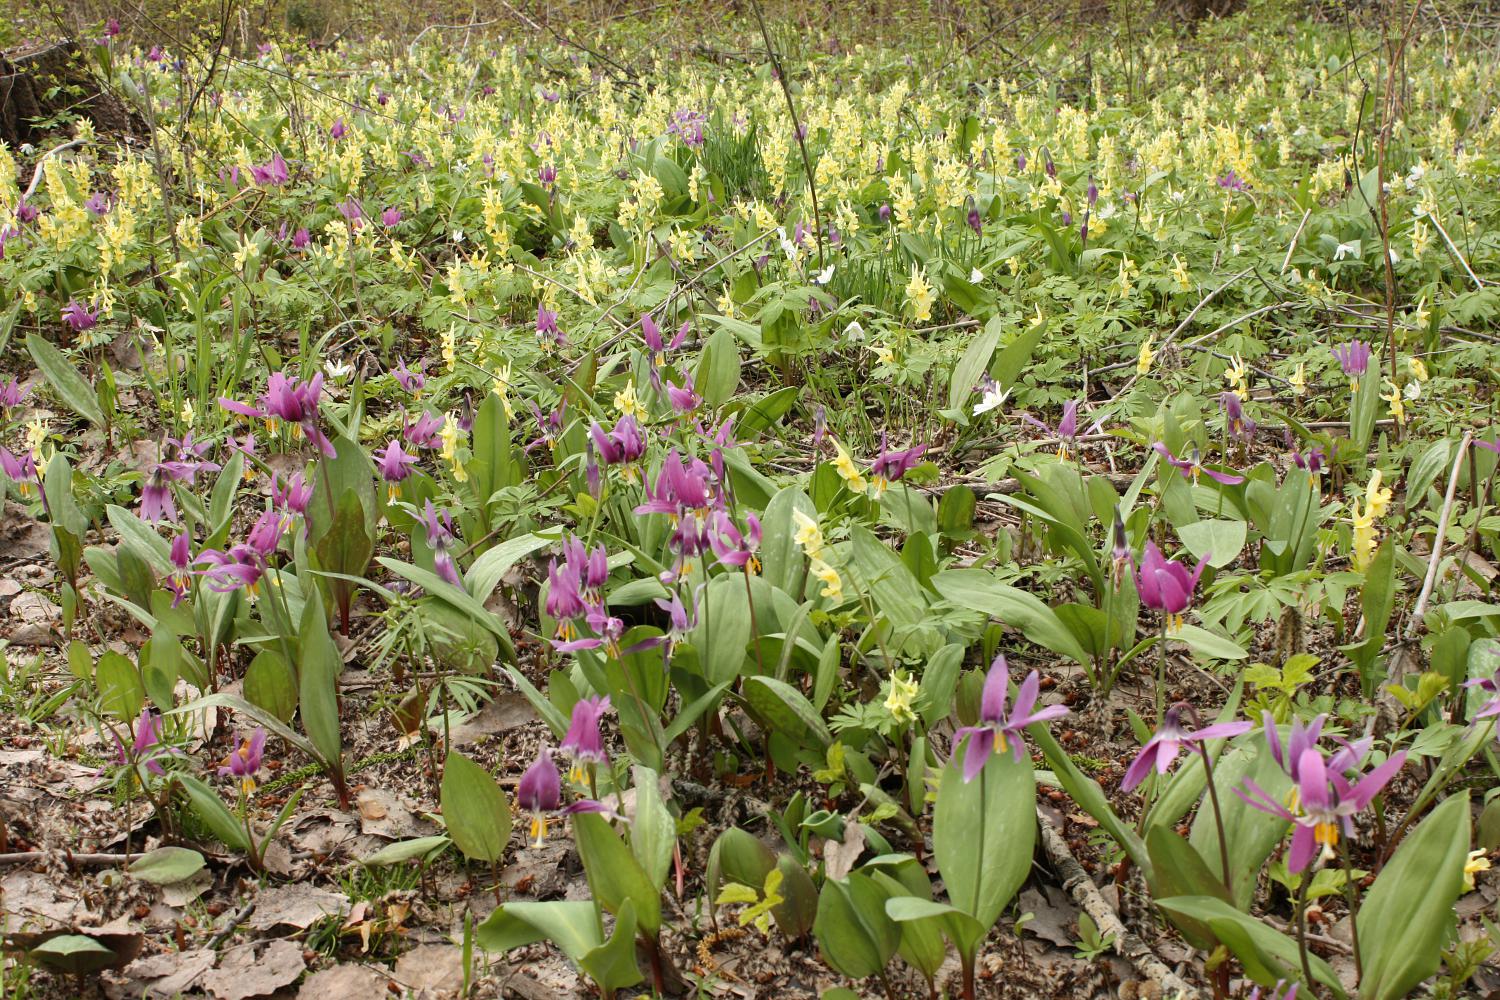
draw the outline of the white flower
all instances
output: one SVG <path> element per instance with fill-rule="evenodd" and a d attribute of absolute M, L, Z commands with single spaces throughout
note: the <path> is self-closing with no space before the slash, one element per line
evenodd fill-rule
<path fill-rule="evenodd" d="M 844 336 L 851 341 L 856 342 L 864 341 L 865 332 L 860 324 L 856 319 L 847 325 L 844 330 Z"/>
<path fill-rule="evenodd" d="M 825 286 L 832 280 L 835 269 L 835 265 L 830 264 L 827 268 L 815 275 L 813 279 L 814 284 L 821 286 Z"/>
<path fill-rule="evenodd" d="M 1419 399 L 1422 391 L 1420 382 L 1414 380 L 1407 383 L 1404 388 L 1403 393 L 1407 401 L 1415 401 Z"/>
<path fill-rule="evenodd" d="M 971 283 L 978 284 L 982 282 L 985 276 L 981 270 L 977 268 L 973 268 L 970 273 L 969 280 Z"/>
<path fill-rule="evenodd" d="M 1361 255 L 1361 248 L 1358 240 L 1344 243 L 1339 243 L 1336 248 L 1334 256 L 1335 261 L 1341 260 L 1350 255 L 1354 256 L 1357 260 Z"/>
<path fill-rule="evenodd" d="M 331 360 L 325 362 L 324 368 L 325 372 L 330 378 L 336 382 L 341 382 L 348 378 L 353 371 L 354 367 L 351 362 L 345 362 L 337 363 Z"/>
<path fill-rule="evenodd" d="M 981 402 L 975 405 L 973 412 L 976 416 L 997 408 L 1001 406 L 1009 395 L 1009 389 L 1001 389 L 997 382 L 984 390 Z"/>

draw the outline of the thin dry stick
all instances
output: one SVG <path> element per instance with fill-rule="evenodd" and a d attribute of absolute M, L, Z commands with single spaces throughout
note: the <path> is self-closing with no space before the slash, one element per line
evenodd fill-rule
<path fill-rule="evenodd" d="M 1292 256 L 1301 234 L 1310 216 L 1311 210 L 1309 207 L 1305 212 L 1290 242 L 1282 265 L 1278 274 L 1284 274 L 1288 267 Z"/>
<path fill-rule="evenodd" d="M 1221 292 L 1236 282 L 1254 271 L 1253 267 L 1238 272 L 1205 296 L 1163 341 L 1157 350 L 1163 350 L 1175 341 L 1176 337 L 1186 328 L 1201 310 Z M 1137 371 L 1115 395 L 1122 396 L 1131 389 L 1141 376 Z"/>
<path fill-rule="evenodd" d="M 1151 951 L 1139 938 L 1127 929 L 1068 847 L 1063 837 L 1044 814 L 1038 809 L 1038 820 L 1043 849 L 1062 880 L 1063 887 L 1080 907 L 1094 920 L 1102 937 L 1112 937 L 1115 952 L 1131 963 L 1144 978 L 1158 985 L 1164 996 L 1172 996 L 1182 1000 L 1197 1000 L 1199 992 L 1184 980 Z"/>
<path fill-rule="evenodd" d="M 1414 639 L 1435 583 L 1444 547 L 1445 535 L 1454 504 L 1455 494 L 1464 459 L 1473 438 L 1473 432 L 1468 430 L 1463 437 L 1454 460 L 1423 586 L 1408 622 L 1405 632 L 1405 639 Z"/>
<path fill-rule="evenodd" d="M 792 122 L 794 133 L 804 165 L 815 220 L 819 267 L 820 271 L 825 267 L 824 248 L 824 236 L 814 174 L 802 132 L 802 128 L 789 87 L 784 67 L 773 46 L 758 0 L 753 0 L 753 7 L 772 67 L 783 92 Z"/>

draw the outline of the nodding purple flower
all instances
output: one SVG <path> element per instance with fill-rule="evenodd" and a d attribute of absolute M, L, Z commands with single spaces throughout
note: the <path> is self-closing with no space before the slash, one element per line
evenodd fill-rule
<path fill-rule="evenodd" d="M 887 203 L 882 203 L 877 210 L 877 214 L 880 222 L 885 223 L 889 223 L 892 212 L 891 206 Z"/>
<path fill-rule="evenodd" d="M 159 44 L 151 47 L 148 52 L 146 58 L 149 62 L 158 63 L 163 61 L 165 57 L 165 52 Z"/>
<path fill-rule="evenodd" d="M 226 593 L 245 588 L 252 596 L 256 594 L 259 582 L 264 575 L 266 569 L 264 561 L 256 551 L 249 546 L 241 544 L 234 546 L 226 551 L 207 549 L 200 553 L 196 562 L 206 564 L 205 568 L 195 571 L 207 579 L 209 588 L 220 593 Z"/>
<path fill-rule="evenodd" d="M 1179 471 L 1182 476 L 1196 485 L 1201 474 L 1223 485 L 1236 485 L 1244 482 L 1244 477 L 1208 468 L 1202 464 L 1198 450 L 1194 446 L 1190 459 L 1181 459 L 1175 456 L 1163 442 L 1159 441 L 1152 445 L 1157 454 L 1171 466 Z"/>
<path fill-rule="evenodd" d="M 347 126 L 341 116 L 329 129 L 329 135 L 335 141 L 340 140 L 344 137 L 347 131 Z"/>
<path fill-rule="evenodd" d="M 275 509 L 267 509 L 260 514 L 246 536 L 246 547 L 264 560 L 276 551 L 288 525 L 285 517 Z"/>
<path fill-rule="evenodd" d="M 625 414 L 618 419 L 613 430 L 606 433 L 598 423 L 593 423 L 590 428 L 590 435 L 598 451 L 600 459 L 607 465 L 620 465 L 629 467 L 640 460 L 645 451 L 645 439 L 639 424 L 633 415 Z"/>
<path fill-rule="evenodd" d="M 444 418 L 424 411 L 404 427 L 403 436 L 406 441 L 419 449 L 430 450 L 438 448 L 441 443 L 441 431 L 444 425 Z"/>
<path fill-rule="evenodd" d="M 707 120 L 706 115 L 699 111 L 684 108 L 673 113 L 667 129 L 667 134 L 676 136 L 687 146 L 691 148 L 701 147 L 705 143 L 704 130 Z"/>
<path fill-rule="evenodd" d="M 418 397 L 425 386 L 426 376 L 419 370 L 410 370 L 403 359 L 398 359 L 398 363 L 392 371 L 392 375 L 403 389 L 414 397 Z"/>
<path fill-rule="evenodd" d="M 267 735 L 264 728 L 258 727 L 249 737 L 238 736 L 236 749 L 232 751 L 218 770 L 219 776 L 232 776 L 239 779 L 240 788 L 247 795 L 255 789 L 254 777 L 261 768 Z"/>
<path fill-rule="evenodd" d="M 6 243 L 20 235 L 20 230 L 14 227 L 6 227 L 0 228 L 0 260 L 4 260 L 5 248 Z"/>
<path fill-rule="evenodd" d="M 313 486 L 306 479 L 302 472 L 297 472 L 283 483 L 279 475 L 273 476 L 272 489 L 272 507 L 286 515 L 305 516 L 309 504 L 313 493 Z"/>
<path fill-rule="evenodd" d="M 670 342 L 665 341 L 660 329 L 649 313 L 641 316 L 640 322 L 642 338 L 649 350 L 655 366 L 665 364 L 667 354 L 680 348 L 686 340 L 691 327 L 690 321 L 684 321 Z"/>
<path fill-rule="evenodd" d="M 378 90 L 376 98 L 376 102 L 379 106 L 384 107 L 388 105 L 389 99 L 389 95 L 383 90 Z"/>
<path fill-rule="evenodd" d="M 174 538 L 169 550 L 169 559 L 174 571 L 169 575 L 166 587 L 173 595 L 172 607 L 176 608 L 189 593 L 191 578 L 190 568 L 193 562 L 189 536 L 185 532 L 179 534 Z"/>
<path fill-rule="evenodd" d="M 1086 198 L 1088 206 L 1092 208 L 1096 205 L 1099 195 L 1099 190 L 1095 181 L 1091 178 L 1086 190 Z"/>
<path fill-rule="evenodd" d="M 544 842 L 547 824 L 547 814 L 557 811 L 561 806 L 561 776 L 553 760 L 551 751 L 544 747 L 539 749 L 536 759 L 523 774 L 517 788 L 517 802 L 520 808 L 531 814 L 530 838 L 534 847 L 541 847 Z"/>
<path fill-rule="evenodd" d="M 572 708 L 569 728 L 560 745 L 561 751 L 570 757 L 576 769 L 582 764 L 606 764 L 608 757 L 603 746 L 600 724 L 605 713 L 610 707 L 610 699 L 607 695 L 600 697 L 588 697 L 579 699 Z"/>
<path fill-rule="evenodd" d="M 356 230 L 364 216 L 364 211 L 360 202 L 352 196 L 336 205 L 337 212 Z"/>
<path fill-rule="evenodd" d="M 815 454 L 819 452 L 827 433 L 826 407 L 822 404 L 818 404 L 813 412 L 813 432 L 811 438 L 812 447 Z"/>
<path fill-rule="evenodd" d="M 1059 440 L 1058 458 L 1066 460 L 1071 450 L 1076 450 L 1076 442 L 1078 426 L 1078 415 L 1079 401 L 1071 400 L 1064 404 L 1063 414 L 1058 424 L 1054 427 L 1050 427 L 1038 419 L 1027 414 L 1022 414 L 1022 419 L 1046 433 Z"/>
<path fill-rule="evenodd" d="M 888 448 L 886 432 L 882 431 L 880 451 L 872 464 L 871 473 L 877 492 L 883 492 L 888 484 L 901 480 L 907 472 L 918 464 L 927 446 L 920 445 L 904 450 L 892 451 Z"/>
<path fill-rule="evenodd" d="M 310 233 L 308 229 L 304 227 L 299 227 L 294 233 L 291 241 L 291 245 L 294 250 L 302 250 L 309 246 L 311 241 Z"/>
<path fill-rule="evenodd" d="M 538 303 L 536 322 L 536 335 L 539 342 L 546 348 L 557 347 L 563 345 L 564 339 L 557 322 L 559 313 L 548 309 L 542 303 Z"/>
<path fill-rule="evenodd" d="M 983 220 L 976 206 L 971 206 L 968 211 L 967 216 L 967 223 L 972 230 L 977 235 L 982 235 L 983 231 Z"/>
<path fill-rule="evenodd" d="M 252 165 L 250 169 L 253 182 L 257 185 L 263 187 L 279 186 L 285 184 L 289 179 L 289 171 L 286 161 L 278 150 L 264 165 Z"/>
<path fill-rule="evenodd" d="M 1235 171 L 1231 169 L 1225 174 L 1219 177 L 1217 181 L 1218 185 L 1223 189 L 1231 191 L 1239 192 L 1247 190 L 1248 186 L 1244 180 L 1237 175 Z"/>
<path fill-rule="evenodd" d="M 15 217 L 20 224 L 25 225 L 34 222 L 39 216 L 39 210 L 34 206 L 28 203 L 24 195 L 18 202 L 14 210 Z"/>
<path fill-rule="evenodd" d="M 132 726 L 132 747 L 128 756 L 124 745 L 117 736 L 115 762 L 120 767 L 133 762 L 155 775 L 162 775 L 165 771 L 157 759 L 171 752 L 168 748 L 161 747 L 162 718 L 160 714 L 144 706 Z"/>
<path fill-rule="evenodd" d="M 220 396 L 218 402 L 222 408 L 241 415 L 264 419 L 269 422 L 277 419 L 293 424 L 328 458 L 336 457 L 337 452 L 318 424 L 319 408 L 323 379 L 321 372 L 306 381 L 276 371 L 268 378 L 267 391 L 258 398 L 259 407 Z"/>
<path fill-rule="evenodd" d="M 1467 681 L 1461 686 L 1465 688 L 1479 688 L 1489 699 L 1473 714 L 1472 721 L 1476 722 L 1482 719 L 1500 716 L 1500 685 L 1495 678 L 1478 678 Z"/>
<path fill-rule="evenodd" d="M 389 485 L 389 493 L 393 498 L 398 491 L 399 484 L 412 474 L 418 456 L 404 452 L 400 443 L 393 439 L 388 442 L 384 451 L 376 454 L 377 466 L 380 475 Z"/>
<path fill-rule="evenodd" d="M 625 655 L 655 648 L 663 649 L 663 670 L 669 670 L 673 653 L 678 645 L 698 626 L 698 607 L 702 589 L 701 584 L 692 594 L 693 607 L 684 606 L 680 593 L 673 591 L 671 599 L 656 599 L 654 604 L 668 615 L 669 628 L 665 634 L 641 640 L 623 651 Z"/>
<path fill-rule="evenodd" d="M 75 299 L 71 299 L 61 311 L 61 318 L 76 332 L 83 332 L 93 328 L 98 323 L 99 315 L 97 308 L 90 304 L 81 303 Z"/>
<path fill-rule="evenodd" d="M 552 163 L 542 164 L 538 171 L 538 179 L 543 188 L 550 190 L 557 178 L 557 169 Z"/>
<path fill-rule="evenodd" d="M 682 376 L 683 384 L 679 386 L 668 384 L 666 390 L 668 398 L 675 412 L 681 415 L 690 413 L 701 405 L 703 401 L 701 396 L 696 393 L 691 374 L 684 372 Z"/>
<path fill-rule="evenodd" d="M 84 206 L 89 212 L 97 217 L 107 214 L 110 209 L 110 200 L 107 194 L 101 191 L 95 191 L 86 201 Z"/>
<path fill-rule="evenodd" d="M 37 473 L 32 453 L 24 452 L 18 456 L 0 445 L 0 469 L 7 478 L 17 483 L 22 496 L 29 495 L 33 482 L 37 481 Z"/>
<path fill-rule="evenodd" d="M 1369 748 L 1369 741 L 1345 747 L 1326 760 L 1321 750 L 1306 740 L 1292 767 L 1282 764 L 1295 784 L 1290 808 L 1272 798 L 1250 778 L 1234 791 L 1247 805 L 1293 824 L 1293 837 L 1286 861 L 1289 872 L 1304 872 L 1320 853 L 1325 859 L 1333 856 L 1341 835 L 1352 836 L 1354 832 L 1353 816 L 1368 807 L 1374 798 L 1399 772 L 1405 761 L 1405 750 L 1392 755 L 1382 764 L 1362 776 L 1358 774 Z"/>
<path fill-rule="evenodd" d="M 112 17 L 107 20 L 104 33 L 106 38 L 110 38 L 120 35 L 123 29 L 120 20 L 116 17 Z"/>
<path fill-rule="evenodd" d="M 1071 226 L 1073 219 L 1072 213 L 1068 211 L 1062 211 L 1060 214 L 1062 225 L 1065 227 Z"/>
<path fill-rule="evenodd" d="M 1181 614 L 1190 606 L 1193 594 L 1206 564 L 1207 555 L 1200 559 L 1191 572 L 1183 564 L 1166 559 L 1154 542 L 1148 540 L 1139 563 L 1134 567 L 1134 576 L 1139 597 L 1143 604 L 1166 615 L 1169 627 L 1181 628 Z"/>
<path fill-rule="evenodd" d="M 29 398 L 31 391 L 30 385 L 19 383 L 17 379 L 13 377 L 0 386 L 0 410 L 8 411 L 20 406 Z"/>
<path fill-rule="evenodd" d="M 669 452 L 658 473 L 654 486 L 646 486 L 647 502 L 634 508 L 637 514 L 664 513 L 680 520 L 685 514 L 705 514 L 710 505 L 709 469 L 701 460 L 694 458 L 685 464 L 676 448 Z"/>
<path fill-rule="evenodd" d="M 1121 790 L 1129 791 L 1141 784 L 1153 769 L 1157 774 L 1165 774 L 1186 744 L 1202 744 L 1208 740 L 1230 738 L 1252 730 L 1253 724 L 1247 721 L 1237 721 L 1214 724 L 1196 730 L 1186 728 L 1181 721 L 1181 713 L 1187 706 L 1180 704 L 1168 708 L 1160 725 L 1127 769 L 1121 783 Z"/>
<path fill-rule="evenodd" d="M 1028 162 L 1028 158 L 1024 152 L 1019 152 L 1016 157 L 1016 168 L 1018 172 L 1025 172 Z"/>
<path fill-rule="evenodd" d="M 455 538 L 451 518 L 447 511 L 434 509 L 431 499 L 427 499 L 423 514 L 418 519 L 418 523 L 425 529 L 427 545 L 434 550 L 434 570 L 440 578 L 455 586 L 463 586 L 455 561 L 449 549 Z"/>
<path fill-rule="evenodd" d="M 722 511 L 715 511 L 708 521 L 708 538 L 710 547 L 721 564 L 745 569 L 752 574 L 759 572 L 759 561 L 756 555 L 762 536 L 762 525 L 754 513 L 746 515 L 746 530 L 742 533 L 728 514 Z"/>
<path fill-rule="evenodd" d="M 548 103 L 557 103 L 560 99 L 560 93 L 554 90 L 544 89 L 541 92 L 542 99 Z"/>
<path fill-rule="evenodd" d="M 1124 574 L 1132 559 L 1125 525 L 1118 506 L 1115 506 L 1113 514 L 1111 560 L 1114 584 L 1117 589 L 1122 582 Z"/>
<path fill-rule="evenodd" d="M 1048 152 L 1044 152 L 1044 171 L 1050 179 L 1056 179 L 1057 175 L 1057 169 L 1055 163 Z"/>
<path fill-rule="evenodd" d="M 1372 354 L 1371 348 L 1361 340 L 1354 340 L 1344 346 L 1331 348 L 1333 356 L 1339 363 L 1343 373 L 1357 384 L 1357 380 L 1366 373 Z"/>
<path fill-rule="evenodd" d="M 993 662 L 983 687 L 978 725 L 960 728 L 954 735 L 954 747 L 965 744 L 962 774 L 965 783 L 973 780 L 982 770 L 992 754 L 1009 751 L 1015 761 L 1021 761 L 1024 750 L 1023 731 L 1029 725 L 1062 717 L 1070 712 L 1064 705 L 1054 705 L 1035 709 L 1039 690 L 1039 676 L 1036 670 L 1031 671 L 1019 686 L 1014 703 L 1007 707 L 1009 688 L 1009 669 L 1002 653 Z"/>
<path fill-rule="evenodd" d="M 1293 449 L 1292 454 L 1293 465 L 1309 474 L 1310 479 L 1315 481 L 1326 465 L 1326 456 L 1321 446 L 1314 446 L 1306 453 Z"/>
<path fill-rule="evenodd" d="M 1230 435 L 1247 443 L 1254 437 L 1257 427 L 1256 422 L 1244 415 L 1243 402 L 1238 394 L 1232 391 L 1223 391 L 1219 398 L 1221 409 L 1225 417 L 1227 430 Z"/>
<path fill-rule="evenodd" d="M 139 517 L 144 521 L 176 520 L 177 513 L 171 488 L 172 482 L 192 482 L 199 471 L 215 471 L 221 468 L 218 464 L 200 459 L 210 446 L 209 442 L 195 443 L 190 432 L 181 439 L 167 438 L 160 450 L 160 459 L 147 470 L 146 484 L 142 488 Z"/>
<path fill-rule="evenodd" d="M 552 447 L 562 433 L 566 412 L 566 399 L 560 399 L 558 405 L 545 416 L 534 401 L 527 400 L 539 429 L 539 436 L 527 444 L 524 450 L 528 453 L 543 446 Z"/>
<path fill-rule="evenodd" d="M 384 209 L 381 215 L 381 222 L 385 227 L 390 228 L 399 224 L 402 220 L 403 214 L 399 208 L 392 206 Z"/>

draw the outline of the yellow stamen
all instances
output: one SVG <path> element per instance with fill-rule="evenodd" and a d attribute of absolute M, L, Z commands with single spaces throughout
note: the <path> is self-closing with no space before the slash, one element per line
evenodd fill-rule
<path fill-rule="evenodd" d="M 546 832 L 547 822 L 546 818 L 539 815 L 534 815 L 531 821 L 530 832 L 534 847 L 543 847 Z"/>
<path fill-rule="evenodd" d="M 1338 844 L 1338 829 L 1337 824 L 1330 822 L 1319 822 L 1314 829 L 1315 843 L 1332 848 Z"/>

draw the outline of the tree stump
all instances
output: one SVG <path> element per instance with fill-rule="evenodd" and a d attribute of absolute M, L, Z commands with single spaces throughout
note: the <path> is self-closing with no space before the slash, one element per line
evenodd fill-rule
<path fill-rule="evenodd" d="M 25 143 L 36 143 L 44 131 L 39 124 L 61 111 L 72 109 L 89 118 L 100 132 L 117 133 L 131 131 L 132 117 L 126 107 L 113 95 L 101 90 L 86 66 L 78 45 L 72 41 L 59 41 L 31 51 L 0 56 L 0 140 L 13 148 Z"/>

